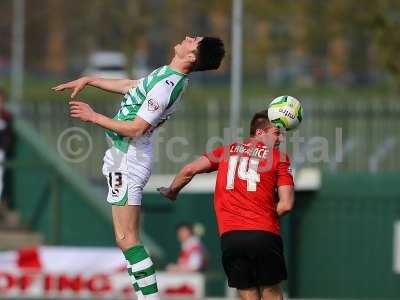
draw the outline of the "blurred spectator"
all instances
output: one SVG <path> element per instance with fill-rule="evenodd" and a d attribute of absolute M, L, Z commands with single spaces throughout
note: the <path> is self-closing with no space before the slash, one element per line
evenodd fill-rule
<path fill-rule="evenodd" d="M 195 272 L 204 271 L 207 265 L 207 257 L 205 249 L 200 239 L 194 233 L 193 225 L 189 223 L 180 223 L 176 228 L 177 237 L 181 244 L 181 251 L 178 258 L 177 262 L 174 264 L 169 264 L 167 267 L 167 271 L 174 272 Z"/>
<path fill-rule="evenodd" d="M 13 149 L 14 139 L 12 125 L 12 114 L 5 108 L 5 104 L 7 97 L 6 91 L 0 88 L 0 198 L 2 210 L 10 210 L 14 208 L 13 206 L 12 198 L 10 195 L 10 189 L 11 181 L 10 171 L 2 165 L 13 155 Z"/>

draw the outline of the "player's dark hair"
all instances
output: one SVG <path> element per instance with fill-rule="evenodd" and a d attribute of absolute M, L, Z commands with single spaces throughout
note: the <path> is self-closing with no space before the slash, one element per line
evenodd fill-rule
<path fill-rule="evenodd" d="M 193 228 L 193 224 L 192 224 L 188 222 L 182 222 L 176 225 L 176 231 L 177 231 L 182 228 L 186 228 L 187 229 L 193 234 L 194 229 Z"/>
<path fill-rule="evenodd" d="M 250 123 L 250 136 L 254 136 L 256 132 L 257 129 L 264 129 L 267 125 L 269 123 L 268 112 L 267 110 L 265 110 L 255 113 Z"/>
<path fill-rule="evenodd" d="M 220 38 L 212 37 L 204 37 L 199 43 L 197 48 L 196 61 L 192 67 L 192 71 L 198 71 L 211 70 L 218 69 L 225 54 L 225 51 L 223 42 Z"/>

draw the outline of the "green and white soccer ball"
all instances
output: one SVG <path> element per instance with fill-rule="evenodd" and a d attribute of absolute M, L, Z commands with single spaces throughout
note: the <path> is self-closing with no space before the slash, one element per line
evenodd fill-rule
<path fill-rule="evenodd" d="M 299 100 L 293 97 L 285 95 L 286 96 L 280 96 L 276 98 L 269 104 L 268 109 L 268 117 L 271 123 L 272 123 L 279 127 L 284 128 L 287 130 L 292 130 L 296 128 L 301 122 L 303 118 L 303 109 L 301 104 Z"/>

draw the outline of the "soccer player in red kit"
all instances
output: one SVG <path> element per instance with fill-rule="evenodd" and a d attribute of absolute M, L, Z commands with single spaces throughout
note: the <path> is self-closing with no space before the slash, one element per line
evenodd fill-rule
<path fill-rule="evenodd" d="M 273 299 L 283 299 L 280 282 L 286 279 L 287 275 L 283 252 L 283 246 L 280 232 L 279 217 L 291 210 L 294 204 L 294 186 L 289 159 L 286 155 L 280 152 L 278 148 L 282 135 L 281 129 L 269 122 L 266 110 L 255 114 L 250 125 L 250 136 L 242 142 L 219 147 L 183 167 L 168 188 L 163 187 L 159 189 L 160 193 L 171 200 L 175 200 L 180 190 L 197 174 L 218 171 L 214 196 L 214 206 L 221 240 L 222 256 L 222 263 L 230 286 L 238 289 L 241 299 L 246 300 Z"/>

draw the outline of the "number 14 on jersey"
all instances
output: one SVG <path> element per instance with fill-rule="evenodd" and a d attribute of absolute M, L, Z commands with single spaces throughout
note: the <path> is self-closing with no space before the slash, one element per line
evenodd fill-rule
<path fill-rule="evenodd" d="M 260 176 L 257 172 L 259 163 L 259 159 L 246 157 L 240 157 L 236 155 L 234 156 L 230 156 L 228 164 L 227 180 L 226 189 L 230 190 L 234 189 L 234 185 L 236 173 L 236 171 L 239 178 L 247 181 L 247 191 L 252 191 L 250 192 L 256 191 L 257 187 L 257 183 L 260 182 Z"/>

